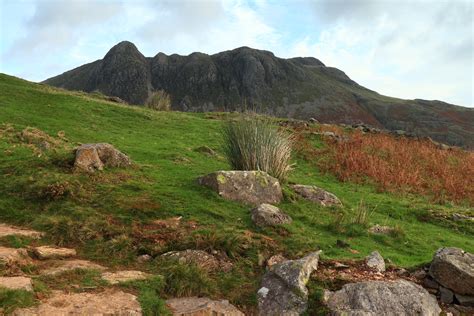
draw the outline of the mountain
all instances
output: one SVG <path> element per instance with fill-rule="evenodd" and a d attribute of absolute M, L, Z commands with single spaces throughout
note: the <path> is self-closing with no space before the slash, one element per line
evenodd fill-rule
<path fill-rule="evenodd" d="M 228 111 L 249 108 L 257 108 L 269 114 L 300 119 L 317 118 L 320 122 L 335 123 L 363 123 L 390 130 L 403 130 L 421 136 L 428 136 L 440 142 L 474 149 L 474 110 L 438 101 L 416 100 L 406 100 L 383 96 L 356 83 L 339 69 L 326 66 L 314 57 L 301 57 L 286 59 L 278 58 L 271 52 L 244 47 L 212 55 L 193 53 L 187 56 L 159 54 L 152 58 L 143 56 L 133 43 L 124 41 L 114 46 L 102 59 L 79 67 L 43 82 L 47 84 L 71 90 L 98 91 L 111 96 L 116 96 L 133 104 L 146 104 L 154 91 L 164 90 L 171 96 L 172 109 L 184 111 Z"/>

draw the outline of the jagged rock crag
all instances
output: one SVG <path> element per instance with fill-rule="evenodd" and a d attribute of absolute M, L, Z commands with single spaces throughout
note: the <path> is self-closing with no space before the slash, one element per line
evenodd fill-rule
<path fill-rule="evenodd" d="M 196 53 L 186 56 L 159 53 L 153 57 L 144 57 L 131 42 L 121 42 L 112 48 L 103 59 L 84 65 L 55 77 L 45 80 L 47 84 L 73 90 L 98 91 L 110 96 L 115 96 L 134 104 L 145 104 L 156 90 L 164 90 L 171 95 L 173 109 L 187 111 L 220 111 L 238 110 L 245 107 L 258 109 L 277 116 L 305 119 L 311 117 L 325 123 L 355 123 L 362 122 L 378 128 L 385 128 L 389 130 L 404 130 L 419 136 L 428 136 L 440 142 L 474 148 L 474 109 L 465 108 L 438 101 L 406 100 L 386 97 L 360 86 L 339 69 L 325 66 L 322 62 L 313 57 L 282 59 L 270 52 L 243 47 L 211 55 Z"/>

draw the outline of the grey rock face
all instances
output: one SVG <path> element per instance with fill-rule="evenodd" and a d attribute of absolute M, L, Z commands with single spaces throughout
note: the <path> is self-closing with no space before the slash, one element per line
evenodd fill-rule
<path fill-rule="evenodd" d="M 291 218 L 287 215 L 283 213 L 280 209 L 272 205 L 263 203 L 256 207 L 252 209 L 251 213 L 252 221 L 258 226 L 274 226 L 278 225 L 291 223 Z"/>
<path fill-rule="evenodd" d="M 47 84 L 72 90 L 79 90 L 90 92 L 98 90 L 105 94 L 119 97 L 127 102 L 135 104 L 144 104 L 154 91 L 163 90 L 171 95 L 172 109 L 187 111 L 231 111 L 240 109 L 242 104 L 255 105 L 263 105 L 265 112 L 282 117 L 289 117 L 301 119 L 314 118 L 321 122 L 350 124 L 361 122 L 376 127 L 383 127 L 389 130 L 402 130 L 422 136 L 429 136 L 438 141 L 455 145 L 464 145 L 474 149 L 474 136 L 472 130 L 474 111 L 438 101 L 412 100 L 397 100 L 386 98 L 357 84 L 340 70 L 326 66 L 316 58 L 296 58 L 286 59 L 278 58 L 271 52 L 243 47 L 211 55 L 200 53 L 194 53 L 187 56 L 159 54 L 151 58 L 145 58 L 131 42 L 121 42 L 112 48 L 103 59 L 87 64 L 45 81 Z"/>
<path fill-rule="evenodd" d="M 465 252 L 461 249 L 452 247 L 453 248 L 440 248 L 435 254 L 430 266 L 429 273 L 438 283 L 458 294 L 474 296 L 474 255 L 470 253 Z"/>
<path fill-rule="evenodd" d="M 439 315 L 441 311 L 434 296 L 430 295 L 427 291 L 420 286 L 405 280 L 398 280 L 393 282 L 373 281 L 347 284 L 339 291 L 326 293 L 326 304 L 331 311 L 331 315 L 358 316 L 375 316 L 380 315 L 403 316 L 419 315 L 428 316 Z"/>
<path fill-rule="evenodd" d="M 342 205 L 341 201 L 333 194 L 315 186 L 307 185 L 292 185 L 291 188 L 298 194 L 305 199 L 319 204 L 325 206 Z"/>
<path fill-rule="evenodd" d="M 263 278 L 261 286 L 257 294 L 259 310 L 259 314 L 263 316 L 292 315 L 299 315 L 304 312 L 307 308 L 308 291 L 306 285 L 312 272 L 317 269 L 319 259 L 320 251 L 310 254 L 298 260 L 287 260 L 271 266 Z"/>
<path fill-rule="evenodd" d="M 216 192 L 222 197 L 226 199 L 242 202 L 248 204 L 258 205 L 263 203 L 276 204 L 280 202 L 282 198 L 282 193 L 280 185 L 277 179 L 272 177 L 265 172 L 257 171 L 218 171 L 202 177 L 198 179 L 199 183 L 210 188 Z"/>
<path fill-rule="evenodd" d="M 385 270 L 385 263 L 384 259 L 380 254 L 378 251 L 373 251 L 371 254 L 366 257 L 365 261 L 367 266 L 372 269 L 378 272 L 384 272 Z"/>
<path fill-rule="evenodd" d="M 74 166 L 76 170 L 80 170 L 89 172 L 93 172 L 96 170 L 102 170 L 104 166 L 111 167 L 125 167 L 131 165 L 131 160 L 124 154 L 116 149 L 112 145 L 105 143 L 98 143 L 96 144 L 84 144 L 77 148 Z"/>

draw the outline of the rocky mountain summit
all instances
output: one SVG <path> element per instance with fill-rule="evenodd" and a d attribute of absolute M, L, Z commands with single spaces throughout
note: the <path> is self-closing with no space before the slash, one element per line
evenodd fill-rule
<path fill-rule="evenodd" d="M 392 130 L 403 130 L 421 136 L 428 136 L 440 142 L 474 149 L 474 110 L 438 101 L 414 100 L 405 100 L 383 96 L 363 87 L 352 80 L 341 70 L 326 66 L 314 57 L 301 57 L 286 59 L 278 58 L 271 52 L 244 47 L 212 55 L 193 53 L 187 56 L 159 53 L 153 57 L 144 57 L 133 43 L 124 41 L 114 46 L 102 59 L 79 67 L 47 80 L 43 83 L 72 90 L 99 91 L 109 96 L 113 96 L 134 104 L 147 104 L 155 91 L 164 91 L 171 96 L 172 109 L 186 111 L 228 111 L 254 108 L 276 116 L 303 119 L 313 117 L 321 122 L 334 123 L 364 123 L 374 127 Z"/>

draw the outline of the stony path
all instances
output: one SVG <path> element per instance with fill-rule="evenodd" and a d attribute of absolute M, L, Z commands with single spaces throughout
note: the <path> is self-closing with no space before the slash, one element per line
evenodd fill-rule
<path fill-rule="evenodd" d="M 14 310 L 13 315 L 25 316 L 70 315 L 142 315 L 141 308 L 136 296 L 114 289 L 107 289 L 103 292 L 97 293 L 86 293 L 69 294 L 58 291 L 35 307 Z M 46 246 L 30 247 L 29 249 L 21 248 L 17 249 L 0 246 L 0 263 L 8 268 L 21 266 L 28 264 L 38 264 L 38 275 L 55 275 L 77 269 L 90 269 L 102 271 L 102 278 L 112 284 L 134 280 L 142 280 L 150 276 L 140 271 L 128 271 L 106 272 L 106 268 L 93 262 L 76 258 L 77 254 L 75 249 Z M 5 276 L 0 277 L 0 287 L 16 290 L 34 291 L 32 279 L 24 275 L 9 275 L 8 269 Z M 37 239 L 42 237 L 44 233 L 3 224 L 0 223 L 0 237 L 13 236 L 24 236 Z M 17 269 L 15 273 L 19 274 L 23 273 Z"/>
<path fill-rule="evenodd" d="M 25 229 L 1 223 L 0 224 L 0 238 L 3 237 L 14 235 L 19 236 L 23 236 L 32 238 L 37 239 L 41 238 L 43 235 L 43 233 L 37 231 Z"/>
<path fill-rule="evenodd" d="M 78 269 L 86 269 L 97 270 L 101 272 L 101 278 L 111 285 L 134 280 L 144 280 L 152 275 L 139 271 L 130 270 L 122 271 L 107 271 L 107 268 L 96 263 L 78 258 L 75 249 L 50 246 L 43 246 L 15 249 L 17 248 L 0 247 L 0 264 L 7 267 L 6 276 L 0 277 L 0 287 L 16 290 L 34 291 L 32 279 L 18 269 L 14 273 L 24 275 L 9 275 L 8 266 L 18 267 L 27 264 L 36 264 L 38 274 L 52 276 Z M 142 315 L 142 311 L 136 296 L 113 288 L 109 288 L 99 293 L 66 293 L 59 291 L 54 291 L 48 298 L 44 299 L 35 307 L 16 309 L 12 314 L 18 316 L 39 316 L 62 315 L 78 316 L 89 315 L 120 315 L 135 316 Z M 207 298 L 189 297 L 191 298 L 170 299 L 166 302 L 173 315 L 200 316 L 206 315 L 239 316 L 245 315 L 227 301 L 214 301 Z M 41 238 L 44 234 L 40 232 L 12 226 L 0 223 L 0 237 L 13 236 L 24 236 L 36 239 Z"/>

